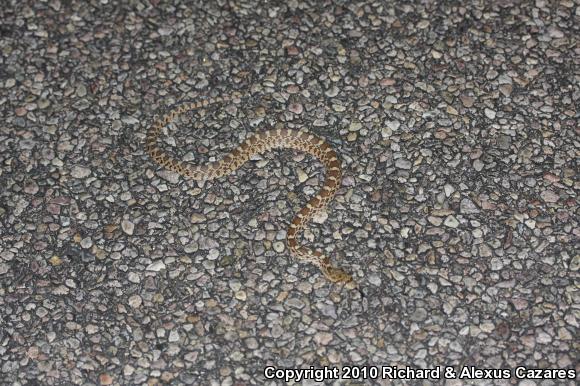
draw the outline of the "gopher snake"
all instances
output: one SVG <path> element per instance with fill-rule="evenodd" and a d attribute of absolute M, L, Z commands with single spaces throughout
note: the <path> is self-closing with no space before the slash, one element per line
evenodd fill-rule
<path fill-rule="evenodd" d="M 157 146 L 157 139 L 162 128 L 171 122 L 181 114 L 217 103 L 225 103 L 241 98 L 240 93 L 203 99 L 196 102 L 185 103 L 178 106 L 154 122 L 148 130 L 146 140 L 146 149 L 149 154 L 159 165 L 186 177 L 196 180 L 212 180 L 231 173 L 238 169 L 253 155 L 262 153 L 275 148 L 290 148 L 307 152 L 318 158 L 324 164 L 326 171 L 325 180 L 321 190 L 296 214 L 287 231 L 287 244 L 292 255 L 301 260 L 309 262 L 317 266 L 328 280 L 332 282 L 353 283 L 352 276 L 340 268 L 332 267 L 329 258 L 321 253 L 299 245 L 296 239 L 297 235 L 311 218 L 325 207 L 335 194 L 341 183 L 341 168 L 337 155 L 330 145 L 322 139 L 304 130 L 277 129 L 256 133 L 252 135 L 220 160 L 203 165 L 194 166 L 175 159 L 164 152 Z"/>

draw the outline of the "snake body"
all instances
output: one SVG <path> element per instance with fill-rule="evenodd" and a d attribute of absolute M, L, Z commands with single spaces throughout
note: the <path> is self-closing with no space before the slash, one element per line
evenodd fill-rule
<path fill-rule="evenodd" d="M 217 103 L 226 103 L 239 99 L 241 94 L 228 95 L 202 99 L 192 102 L 180 104 L 152 123 L 147 133 L 145 146 L 148 153 L 158 164 L 167 169 L 194 180 L 212 180 L 230 174 L 239 168 L 254 155 L 263 153 L 276 148 L 289 148 L 309 153 L 319 159 L 323 164 L 326 171 L 324 184 L 319 192 L 296 214 L 287 231 L 287 244 L 291 254 L 300 260 L 312 263 L 319 268 L 326 278 L 332 282 L 339 282 L 348 283 L 352 282 L 352 276 L 340 268 L 332 266 L 329 258 L 320 252 L 300 245 L 297 240 L 298 235 L 313 216 L 323 209 L 331 201 L 340 185 L 341 181 L 341 171 L 340 162 L 336 153 L 328 143 L 321 138 L 304 130 L 276 129 L 255 133 L 249 137 L 236 148 L 219 160 L 202 165 L 192 165 L 173 158 L 162 150 L 158 145 L 158 138 L 162 128 L 175 120 L 179 115 Z"/>

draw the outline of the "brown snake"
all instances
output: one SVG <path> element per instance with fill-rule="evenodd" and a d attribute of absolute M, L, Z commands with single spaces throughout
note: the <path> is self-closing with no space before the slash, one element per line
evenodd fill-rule
<path fill-rule="evenodd" d="M 252 155 L 259 154 L 275 148 L 289 148 L 307 152 L 319 159 L 324 164 L 326 171 L 325 180 L 321 190 L 296 214 L 287 231 L 287 244 L 292 255 L 301 260 L 309 262 L 319 267 L 324 276 L 332 282 L 354 283 L 351 275 L 340 268 L 332 266 L 329 258 L 318 251 L 299 245 L 296 239 L 297 235 L 314 215 L 323 209 L 334 196 L 341 183 L 341 165 L 336 153 L 326 141 L 304 130 L 277 129 L 256 133 L 252 135 L 220 160 L 203 165 L 193 165 L 174 159 L 158 147 L 157 140 L 162 128 L 172 122 L 181 114 L 217 103 L 226 103 L 240 98 L 242 94 L 236 93 L 231 95 L 203 99 L 196 102 L 185 103 L 178 106 L 154 122 L 148 129 L 145 146 L 148 153 L 159 165 L 183 176 L 198 180 L 212 180 L 231 173 L 241 167 Z"/>

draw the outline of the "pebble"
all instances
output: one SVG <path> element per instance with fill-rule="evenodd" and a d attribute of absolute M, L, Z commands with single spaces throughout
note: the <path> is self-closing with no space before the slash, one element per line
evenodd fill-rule
<path fill-rule="evenodd" d="M 300 183 L 304 183 L 308 178 L 308 175 L 300 168 L 296 168 L 296 173 L 298 177 L 298 179 Z"/>
<path fill-rule="evenodd" d="M 113 379 L 109 374 L 104 373 L 99 375 L 99 381 L 100 385 L 109 385 L 113 384 L 114 380 Z"/>
<path fill-rule="evenodd" d="M 86 237 L 81 240 L 80 245 L 83 249 L 88 249 L 92 247 L 93 246 L 93 242 L 91 238 L 90 237 Z"/>
<path fill-rule="evenodd" d="M 408 160 L 400 158 L 395 161 L 395 166 L 400 169 L 408 170 L 411 169 L 412 165 L 412 163 Z"/>
<path fill-rule="evenodd" d="M 427 317 L 428 313 L 427 312 L 424 308 L 418 308 L 413 311 L 413 313 L 408 317 L 413 321 L 420 322 L 424 321 Z"/>
<path fill-rule="evenodd" d="M 38 184 L 34 181 L 28 181 L 25 186 L 24 189 L 25 193 L 32 195 L 38 193 L 39 189 L 39 188 Z"/>
<path fill-rule="evenodd" d="M 545 190 L 543 190 L 540 194 L 540 196 L 545 202 L 550 203 L 555 203 L 559 201 L 559 197 L 554 191 L 547 189 Z"/>
<path fill-rule="evenodd" d="M 443 223 L 446 226 L 452 228 L 456 228 L 459 226 L 459 222 L 454 216 L 450 215 L 446 217 Z"/>
<path fill-rule="evenodd" d="M 297 114 L 301 114 L 303 112 L 303 108 L 302 104 L 298 103 L 292 103 L 288 106 L 288 110 L 293 113 Z"/>
<path fill-rule="evenodd" d="M 463 214 L 475 214 L 480 212 L 479 208 L 469 199 L 464 197 L 461 201 L 460 206 L 460 212 Z"/>
<path fill-rule="evenodd" d="M 326 96 L 332 98 L 337 96 L 339 92 L 340 91 L 338 87 L 334 86 L 330 87 L 325 93 Z"/>
<path fill-rule="evenodd" d="M 87 177 L 91 175 L 91 171 L 88 167 L 78 166 L 74 166 L 71 170 L 71 176 L 75 178 L 83 178 Z"/>
<path fill-rule="evenodd" d="M 159 260 L 148 265 L 146 268 L 147 271 L 151 271 L 158 272 L 162 270 L 166 269 L 166 267 L 163 261 Z"/>
<path fill-rule="evenodd" d="M 317 345 L 324 346 L 328 345 L 333 339 L 333 335 L 331 333 L 323 332 L 318 332 L 320 333 L 316 333 L 314 337 L 314 341 Z"/>
<path fill-rule="evenodd" d="M 126 219 L 121 222 L 121 227 L 124 232 L 128 235 L 133 235 L 134 229 L 134 223 L 129 220 Z"/>
<path fill-rule="evenodd" d="M 485 165 L 480 159 L 476 159 L 473 163 L 473 168 L 477 171 L 479 172 L 482 171 Z"/>
<path fill-rule="evenodd" d="M 192 224 L 194 224 L 203 223 L 207 221 L 207 217 L 204 215 L 200 213 L 194 213 L 190 216 L 190 220 Z"/>
<path fill-rule="evenodd" d="M 351 122 L 348 129 L 350 130 L 348 131 L 354 132 L 358 131 L 362 128 L 362 124 L 360 122 L 356 121 L 352 122 Z"/>
<path fill-rule="evenodd" d="M 238 291 L 236 291 L 234 295 L 236 299 L 237 299 L 241 301 L 245 301 L 247 298 L 246 292 L 242 290 Z"/>
<path fill-rule="evenodd" d="M 285 243 L 280 241 L 277 241 L 273 243 L 273 248 L 277 253 L 281 253 L 284 252 L 285 248 Z"/>
<path fill-rule="evenodd" d="M 486 117 L 490 119 L 495 119 L 496 115 L 496 112 L 494 110 L 487 108 L 484 109 L 485 115 Z"/>
<path fill-rule="evenodd" d="M 143 299 L 138 295 L 133 295 L 129 296 L 129 305 L 134 308 L 138 308 L 142 306 L 140 305 L 143 304 Z"/>

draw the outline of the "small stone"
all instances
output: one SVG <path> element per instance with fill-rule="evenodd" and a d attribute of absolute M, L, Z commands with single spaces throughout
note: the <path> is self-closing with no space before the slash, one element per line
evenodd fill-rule
<path fill-rule="evenodd" d="M 49 4 L 49 5 L 53 10 L 58 12 L 59 11 L 61 10 L 61 4 L 59 0 L 52 0 Z"/>
<path fill-rule="evenodd" d="M 26 184 L 24 188 L 25 193 L 33 195 L 35 194 L 39 191 L 39 187 L 35 181 L 31 180 L 29 180 Z"/>
<path fill-rule="evenodd" d="M 206 217 L 205 215 L 198 213 L 193 213 L 190 218 L 191 223 L 194 224 L 205 222 L 207 218 Z"/>
<path fill-rule="evenodd" d="M 546 189 L 540 193 L 541 198 L 546 202 L 551 203 L 555 203 L 559 200 L 559 196 L 554 192 L 552 190 Z"/>
<path fill-rule="evenodd" d="M 89 237 L 85 237 L 87 238 L 82 239 L 80 243 L 81 247 L 85 249 L 88 249 L 92 247 L 93 243 L 91 238 Z"/>
<path fill-rule="evenodd" d="M 479 172 L 480 171 L 484 168 L 485 164 L 479 159 L 477 159 L 473 162 L 473 166 L 475 170 Z"/>
<path fill-rule="evenodd" d="M 495 119 L 496 115 L 496 112 L 494 110 L 487 108 L 485 108 L 484 112 L 487 118 L 491 119 Z"/>
<path fill-rule="evenodd" d="M 398 168 L 402 169 L 407 170 L 411 169 L 412 165 L 412 163 L 408 160 L 402 158 L 398 158 L 395 162 L 395 166 Z"/>
<path fill-rule="evenodd" d="M 13 253 L 9 251 L 4 251 L 0 252 L 0 258 L 5 261 L 11 261 L 13 258 L 14 260 L 14 253 Z"/>
<path fill-rule="evenodd" d="M 287 52 L 289 56 L 295 56 L 299 54 L 300 53 L 299 49 L 295 46 L 290 46 L 286 48 Z"/>
<path fill-rule="evenodd" d="M 385 87 L 391 86 L 395 84 L 396 84 L 396 80 L 392 78 L 384 78 L 380 80 L 380 86 Z"/>
<path fill-rule="evenodd" d="M 431 53 L 432 57 L 435 59 L 440 59 L 443 55 L 442 53 L 436 50 L 432 50 Z"/>
<path fill-rule="evenodd" d="M 334 86 L 333 86 L 325 92 L 325 95 L 328 97 L 334 97 L 338 95 L 339 91 L 340 91 L 338 87 Z"/>
<path fill-rule="evenodd" d="M 560 328 L 559 330 L 558 328 L 558 338 L 562 340 L 569 341 L 574 339 L 573 336 L 573 335 L 568 329 L 564 328 Z"/>
<path fill-rule="evenodd" d="M 493 252 L 491 248 L 486 244 L 480 244 L 479 249 L 479 253 L 481 257 L 491 257 L 493 254 Z M 493 262 L 492 263 L 493 265 Z"/>
<path fill-rule="evenodd" d="M 278 241 L 277 241 L 273 243 L 273 248 L 277 253 L 281 253 L 285 250 L 285 246 L 284 242 Z"/>
<path fill-rule="evenodd" d="M 393 131 L 397 131 L 400 127 L 401 123 L 400 122 L 396 120 L 391 120 L 393 121 L 387 121 L 386 123 L 387 127 Z"/>
<path fill-rule="evenodd" d="M 348 130 L 352 132 L 357 131 L 358 131 L 362 128 L 362 124 L 358 121 L 354 121 L 350 123 Z"/>
<path fill-rule="evenodd" d="M 495 69 L 491 69 L 486 73 L 486 77 L 488 80 L 492 80 L 496 78 L 499 74 Z"/>
<path fill-rule="evenodd" d="M 72 177 L 77 178 L 83 178 L 87 177 L 91 174 L 91 170 L 88 168 L 81 166 L 76 165 L 78 166 L 73 166 L 71 173 Z"/>
<path fill-rule="evenodd" d="M 348 134 L 347 139 L 350 142 L 352 142 L 356 140 L 357 138 L 357 134 L 356 132 L 352 132 Z"/>
<path fill-rule="evenodd" d="M 552 338 L 550 335 L 543 331 L 540 331 L 537 335 L 537 342 L 543 344 L 547 344 L 552 342 Z"/>
<path fill-rule="evenodd" d="M 455 189 L 452 185 L 448 184 L 445 184 L 444 186 L 444 190 L 446 197 L 450 197 L 455 191 Z"/>
<path fill-rule="evenodd" d="M 146 267 L 146 270 L 149 271 L 153 271 L 158 272 L 164 269 L 166 269 L 166 265 L 165 264 L 162 260 L 158 260 L 158 261 L 152 263 Z"/>
<path fill-rule="evenodd" d="M 207 260 L 212 261 L 217 260 L 220 254 L 218 249 L 214 248 L 213 248 L 211 249 L 210 249 L 206 257 Z"/>
<path fill-rule="evenodd" d="M 333 336 L 333 334 L 326 332 L 319 332 L 314 335 L 314 340 L 318 345 L 325 346 L 329 344 L 332 340 Z"/>
<path fill-rule="evenodd" d="M 385 139 L 390 138 L 393 133 L 393 131 L 388 127 L 382 127 L 381 130 L 381 134 L 384 140 Z"/>
<path fill-rule="evenodd" d="M 428 315 L 427 311 L 423 308 L 417 308 L 409 317 L 410 320 L 418 322 L 424 321 L 427 317 Z"/>
<path fill-rule="evenodd" d="M 134 373 L 135 369 L 134 367 L 128 364 L 123 367 L 123 375 L 127 377 L 131 376 Z"/>
<path fill-rule="evenodd" d="M 288 110 L 296 114 L 300 114 L 303 112 L 303 108 L 302 104 L 298 103 L 292 103 L 288 106 Z"/>
<path fill-rule="evenodd" d="M 499 87 L 499 90 L 504 96 L 509 97 L 511 94 L 513 90 L 513 86 L 510 84 L 504 84 Z"/>
<path fill-rule="evenodd" d="M 86 96 L 87 92 L 87 90 L 84 84 L 79 84 L 76 88 L 76 93 L 78 97 L 82 97 Z"/>
<path fill-rule="evenodd" d="M 299 182 L 301 183 L 305 182 L 308 178 L 308 176 L 301 168 L 297 168 L 296 171 L 298 178 Z"/>
<path fill-rule="evenodd" d="M 126 219 L 121 222 L 121 227 L 124 232 L 128 235 L 133 235 L 134 229 L 134 223 L 129 220 Z"/>
<path fill-rule="evenodd" d="M 440 226 L 443 221 L 444 220 L 439 217 L 431 216 L 428 216 L 427 220 L 433 225 L 436 226 Z"/>
<path fill-rule="evenodd" d="M 497 146 L 501 149 L 506 150 L 510 149 L 511 143 L 511 137 L 507 135 L 500 135 L 497 140 Z"/>
<path fill-rule="evenodd" d="M 334 304 L 333 304 L 326 303 L 319 306 L 321 313 L 326 316 L 332 319 L 336 319 L 337 317 L 336 308 Z"/>
<path fill-rule="evenodd" d="M 62 260 L 59 256 L 55 255 L 54 255 L 47 261 L 53 266 L 58 266 L 62 264 Z"/>
<path fill-rule="evenodd" d="M 419 29 L 425 29 L 429 27 L 430 23 L 430 21 L 426 19 L 423 19 L 417 23 L 416 27 Z"/>
<path fill-rule="evenodd" d="M 232 280 L 228 282 L 230 289 L 235 292 L 240 290 L 242 286 L 241 282 L 237 280 Z"/>
<path fill-rule="evenodd" d="M 113 382 L 113 380 L 111 376 L 105 373 L 99 376 L 99 383 L 102 385 L 111 385 Z"/>
<path fill-rule="evenodd" d="M 38 105 L 39 109 L 44 109 L 51 105 L 49 100 L 45 98 L 41 98 L 40 100 L 39 98 Z"/>
<path fill-rule="evenodd" d="M 461 94 L 460 99 L 464 107 L 468 108 L 472 107 L 475 101 L 475 100 L 472 96 L 466 95 L 462 95 Z"/>
<path fill-rule="evenodd" d="M 368 276 L 368 281 L 372 284 L 376 286 L 380 286 L 382 281 L 379 275 L 373 273 Z"/>
<path fill-rule="evenodd" d="M 127 276 L 129 282 L 138 284 L 139 283 L 141 282 L 141 278 L 139 274 L 135 272 L 129 272 Z"/>
<path fill-rule="evenodd" d="M 501 270 L 504 266 L 504 265 L 501 259 L 497 258 L 492 258 L 490 262 L 491 264 L 491 268 L 493 271 L 497 271 Z M 489 257 L 489 255 L 482 255 L 482 257 Z"/>
<path fill-rule="evenodd" d="M 548 28 L 548 33 L 550 37 L 558 39 L 564 37 L 564 33 L 556 27 L 553 26 Z"/>
<path fill-rule="evenodd" d="M 234 296 L 235 298 L 241 301 L 245 301 L 247 298 L 246 292 L 242 290 L 234 292 Z"/>
<path fill-rule="evenodd" d="M 143 304 L 143 299 L 138 295 L 133 295 L 129 296 L 129 305 L 134 308 L 138 308 L 142 306 L 140 305 Z"/>
<path fill-rule="evenodd" d="M 51 214 L 55 215 L 59 215 L 61 210 L 60 206 L 53 203 L 46 205 L 46 210 Z"/>
<path fill-rule="evenodd" d="M 328 214 L 326 210 L 321 210 L 313 216 L 312 220 L 314 223 L 321 224 L 325 222 L 328 218 Z"/>
<path fill-rule="evenodd" d="M 444 221 L 444 225 L 447 226 L 451 228 L 457 228 L 459 225 L 459 221 L 452 215 L 450 215 L 446 217 Z"/>
<path fill-rule="evenodd" d="M 174 343 L 174 342 L 178 342 L 180 338 L 179 332 L 176 330 L 171 330 L 168 337 L 168 341 Z"/>
<path fill-rule="evenodd" d="M 38 347 L 34 346 L 31 346 L 27 351 L 27 356 L 32 359 L 36 360 L 38 358 L 40 351 Z"/>
<path fill-rule="evenodd" d="M 460 212 L 463 214 L 475 214 L 480 212 L 479 208 L 469 199 L 464 197 L 461 201 L 460 206 Z"/>
<path fill-rule="evenodd" d="M 176 184 L 179 182 L 179 178 L 180 176 L 178 173 L 166 170 L 159 170 L 156 174 L 161 178 L 171 183 Z"/>
<path fill-rule="evenodd" d="M 515 298 L 511 300 L 511 301 L 514 307 L 518 312 L 527 308 L 529 304 L 527 300 L 519 298 Z"/>

